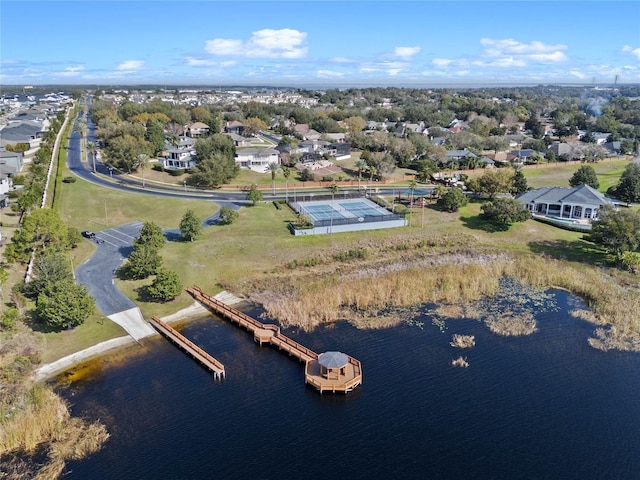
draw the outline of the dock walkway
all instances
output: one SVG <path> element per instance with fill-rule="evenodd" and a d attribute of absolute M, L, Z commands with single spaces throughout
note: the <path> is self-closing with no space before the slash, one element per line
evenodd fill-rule
<path fill-rule="evenodd" d="M 172 327 L 161 320 L 154 315 L 149 321 L 158 331 L 175 344 L 190 355 L 213 373 L 215 379 L 223 379 L 225 376 L 225 369 L 224 365 L 201 348 L 189 340 Z"/>
<path fill-rule="evenodd" d="M 317 388 L 321 393 L 325 391 L 337 392 L 350 392 L 362 383 L 362 369 L 359 361 L 349 356 L 348 361 L 339 377 L 330 379 L 324 374 L 319 362 L 319 354 L 291 339 L 282 333 L 277 325 L 271 324 L 264 324 L 215 298 L 205 293 L 198 286 L 187 288 L 187 292 L 198 301 L 220 316 L 252 332 L 255 341 L 261 345 L 266 343 L 271 344 L 295 357 L 300 361 L 305 363 L 305 382 Z"/>

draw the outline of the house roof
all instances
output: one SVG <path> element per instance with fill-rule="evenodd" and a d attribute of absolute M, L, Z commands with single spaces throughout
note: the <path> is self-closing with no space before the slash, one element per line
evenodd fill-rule
<path fill-rule="evenodd" d="M 516 197 L 522 204 L 535 203 L 539 203 L 560 204 L 564 203 L 594 205 L 614 204 L 612 200 L 607 198 L 601 193 L 586 184 L 571 188 L 563 187 L 546 187 L 526 192 Z"/>
<path fill-rule="evenodd" d="M 211 128 L 206 124 L 202 122 L 195 122 L 189 126 L 189 128 L 194 129 L 207 129 Z"/>
<path fill-rule="evenodd" d="M 471 152 L 467 150 L 449 150 L 448 152 L 447 150 L 447 155 L 451 158 L 456 158 L 465 157 L 463 158 L 470 157 L 476 157 L 476 155 Z"/>

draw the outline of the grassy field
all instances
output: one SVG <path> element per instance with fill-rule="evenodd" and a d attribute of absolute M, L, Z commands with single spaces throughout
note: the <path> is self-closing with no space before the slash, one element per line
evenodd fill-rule
<path fill-rule="evenodd" d="M 548 166 L 536 167 L 530 167 L 523 170 L 528 182 L 528 185 L 533 188 L 538 188 L 546 186 L 569 186 L 569 180 L 573 174 L 581 165 L 577 164 L 569 165 L 564 165 L 560 163 Z M 587 164 L 593 167 L 598 177 L 600 184 L 599 191 L 604 193 L 609 187 L 617 185 L 621 174 L 629 163 L 629 160 L 612 160 Z"/>
<path fill-rule="evenodd" d="M 410 228 L 296 237 L 290 234 L 286 224 L 295 217 L 288 208 L 276 209 L 270 201 L 255 206 L 241 209 L 239 219 L 233 225 L 208 227 L 199 240 L 192 242 L 173 242 L 166 245 L 161 252 L 166 266 L 178 272 L 185 286 L 198 285 L 211 294 L 227 289 L 239 294 L 250 292 L 255 279 L 276 278 L 289 262 L 317 255 L 330 256 L 334 253 L 358 248 L 363 245 L 376 245 L 434 237 L 464 238 L 469 248 L 489 248 L 521 255 L 540 254 L 573 262 L 601 264 L 607 260 L 602 251 L 583 239 L 583 234 L 563 230 L 532 220 L 503 231 L 479 218 L 480 204 L 473 202 L 456 213 L 444 213 L 431 208 L 413 209 Z M 155 222 L 164 228 L 176 228 L 185 210 L 191 207 L 201 219 L 214 212 L 217 207 L 211 202 L 170 199 L 120 192 L 96 187 L 79 179 L 76 183 L 62 184 L 56 206 L 65 220 L 76 228 L 97 230 L 137 220 Z M 123 331 L 97 313 L 85 325 L 70 332 L 47 334 L 48 361 L 101 340 L 122 335 Z M 192 300 L 186 293 L 169 303 L 149 303 L 143 301 L 140 288 L 151 283 L 151 279 L 136 282 L 118 281 L 119 288 L 139 305 L 145 317 L 169 314 L 191 304 Z M 568 179 L 579 165 L 554 165 L 525 171 L 530 185 L 568 185 Z M 593 164 L 596 171 L 610 183 L 616 183 L 627 162 L 617 161 Z M 82 246 L 72 254 L 77 265 L 89 257 L 94 245 L 84 241 Z M 270 185 L 270 176 L 245 172 L 242 179 L 250 183 L 254 176 L 263 176 Z"/>

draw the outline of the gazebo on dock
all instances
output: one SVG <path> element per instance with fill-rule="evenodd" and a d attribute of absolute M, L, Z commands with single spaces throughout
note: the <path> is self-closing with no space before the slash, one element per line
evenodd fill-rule
<path fill-rule="evenodd" d="M 346 373 L 345 369 L 349 362 L 348 356 L 342 352 L 334 351 L 330 351 L 322 353 L 318 357 L 318 363 L 320 367 L 320 372 L 322 377 L 328 379 L 338 379 Z"/>

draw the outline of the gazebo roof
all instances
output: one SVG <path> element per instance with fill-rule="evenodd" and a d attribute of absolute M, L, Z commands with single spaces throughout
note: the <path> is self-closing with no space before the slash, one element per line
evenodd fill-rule
<path fill-rule="evenodd" d="M 318 360 L 319 364 L 328 369 L 340 368 L 348 364 L 348 356 L 342 352 L 332 351 L 322 353 L 318 356 Z"/>

